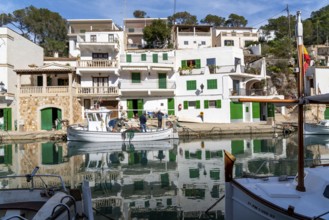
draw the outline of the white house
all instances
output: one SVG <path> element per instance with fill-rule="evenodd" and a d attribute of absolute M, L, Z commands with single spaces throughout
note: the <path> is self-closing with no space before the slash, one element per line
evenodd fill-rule
<path fill-rule="evenodd" d="M 19 122 L 16 121 L 18 117 L 18 100 L 15 99 L 15 95 L 17 91 L 17 76 L 13 69 L 27 68 L 29 66 L 42 66 L 43 62 L 43 48 L 37 45 L 9 28 L 5 27 L 0 27 L 0 85 L 1 89 L 0 94 L 0 116 L 1 120 L 0 129 L 3 130 L 14 130 L 16 125 L 17 127 Z M 21 82 L 23 84 L 30 80 L 27 78 L 23 78 Z"/>
<path fill-rule="evenodd" d="M 214 38 L 213 39 L 213 43 L 214 47 L 232 46 L 234 47 L 243 48 L 247 46 L 252 42 L 255 42 L 259 40 L 259 35 L 257 31 L 257 29 L 249 27 L 215 27 L 213 31 Z"/>
<path fill-rule="evenodd" d="M 271 96 L 262 88 L 267 79 L 264 59 L 260 73 L 246 73 L 245 71 L 243 50 L 235 47 L 219 47 L 215 48 L 207 48 L 195 50 L 176 50 L 176 65 L 175 69 L 180 73 L 176 75 L 176 87 L 177 85 L 175 100 L 178 119 L 181 121 L 219 123 L 244 122 L 253 122 L 267 119 L 274 116 L 274 106 L 260 103 L 241 103 L 237 102 L 238 98 L 249 96 L 262 96 L 262 98 L 284 98 L 280 96 Z"/>

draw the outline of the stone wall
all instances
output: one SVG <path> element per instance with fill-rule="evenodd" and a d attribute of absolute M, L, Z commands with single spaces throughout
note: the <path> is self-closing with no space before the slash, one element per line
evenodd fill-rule
<path fill-rule="evenodd" d="M 81 106 L 77 99 L 73 97 L 73 103 L 70 102 L 70 96 L 34 96 L 30 97 L 20 97 L 19 109 L 19 117 L 21 122 L 20 126 L 24 127 L 19 130 L 26 131 L 41 131 L 41 111 L 42 109 L 51 107 L 58 108 L 62 110 L 62 120 L 68 120 L 69 124 L 83 122 L 81 110 Z M 73 115 L 71 116 L 70 110 L 70 106 L 73 106 Z M 65 129 L 65 127 L 62 128 Z"/>

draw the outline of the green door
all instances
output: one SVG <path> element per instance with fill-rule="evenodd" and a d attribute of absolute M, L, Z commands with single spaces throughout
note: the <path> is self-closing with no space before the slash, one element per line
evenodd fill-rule
<path fill-rule="evenodd" d="M 53 126 L 53 125 L 52 108 L 48 108 L 41 110 L 41 129 L 44 130 L 52 130 Z"/>
<path fill-rule="evenodd" d="M 243 112 L 242 103 L 235 102 L 231 102 L 230 105 L 230 112 L 231 120 L 238 119 L 243 119 Z"/>
<path fill-rule="evenodd" d="M 143 99 L 139 99 L 137 100 L 138 110 L 138 115 L 142 115 L 143 109 Z"/>
<path fill-rule="evenodd" d="M 168 106 L 168 115 L 175 115 L 175 106 L 174 99 L 172 98 L 168 98 L 168 104 L 167 102 Z"/>
<path fill-rule="evenodd" d="M 159 85 L 159 89 L 165 89 L 167 88 L 166 77 L 166 73 L 158 73 Z"/>
<path fill-rule="evenodd" d="M 12 129 L 12 109 L 10 108 L 5 108 L 4 110 L 3 108 L 4 114 L 4 131 L 11 131 Z"/>
<path fill-rule="evenodd" d="M 42 164 L 49 164 L 47 165 L 55 164 L 59 164 L 63 162 L 63 150 L 62 146 L 57 146 L 53 143 L 51 142 L 47 142 L 49 143 L 42 143 Z"/>
<path fill-rule="evenodd" d="M 127 114 L 128 118 L 133 118 L 134 115 L 133 110 L 133 100 L 127 100 Z"/>

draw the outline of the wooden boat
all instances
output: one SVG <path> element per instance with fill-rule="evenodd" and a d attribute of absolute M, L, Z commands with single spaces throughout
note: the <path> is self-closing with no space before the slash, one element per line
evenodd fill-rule
<path fill-rule="evenodd" d="M 31 174 L 10 176 L 0 176 L 0 219 L 4 220 L 9 219 L 31 219 L 35 220 L 44 219 L 52 219 L 56 220 L 63 219 L 93 219 L 93 215 L 90 190 L 88 182 L 84 182 L 82 187 L 83 191 L 82 196 L 79 190 L 71 189 L 70 191 L 66 188 L 61 176 L 50 174 L 46 175 L 36 174 L 39 168 L 40 167 L 36 167 Z M 59 183 L 59 186 L 51 186 L 54 182 Z"/>
<path fill-rule="evenodd" d="M 177 130 L 175 126 L 169 128 L 159 129 L 147 129 L 147 132 L 140 132 L 138 128 L 127 128 L 128 126 L 124 120 L 115 118 L 111 119 L 111 115 L 112 111 L 104 108 L 92 110 L 85 110 L 85 116 L 87 121 L 87 125 L 73 124 L 75 125 L 69 125 L 67 129 L 67 140 L 70 141 L 98 142 L 127 142 L 131 141 L 135 142 L 142 141 L 149 141 L 171 139 L 178 139 L 178 134 Z"/>
<path fill-rule="evenodd" d="M 278 219 L 282 220 L 291 219 L 329 219 L 329 180 L 328 176 L 329 170 L 329 166 L 325 165 L 315 165 L 309 168 L 304 168 L 303 108 L 305 104 L 328 103 L 329 101 L 328 96 L 323 95 L 308 97 L 304 97 L 304 77 L 302 32 L 302 26 L 300 12 L 297 12 L 297 25 L 296 30 L 297 34 L 299 70 L 298 81 L 298 93 L 299 99 L 293 100 L 285 100 L 284 103 L 294 103 L 298 105 L 298 174 L 295 176 L 274 176 L 268 177 L 256 176 L 245 178 L 233 178 L 233 174 L 235 157 L 225 150 L 225 201 L 225 219 L 233 220 L 244 219 L 252 219 L 256 220 L 265 219 Z M 283 102 L 279 100 L 274 101 L 255 99 L 240 99 L 241 102 L 247 101 L 266 102 Z"/>
<path fill-rule="evenodd" d="M 321 120 L 320 122 L 316 124 L 308 123 L 304 123 L 304 134 L 323 135 L 329 135 L 329 120 Z"/>

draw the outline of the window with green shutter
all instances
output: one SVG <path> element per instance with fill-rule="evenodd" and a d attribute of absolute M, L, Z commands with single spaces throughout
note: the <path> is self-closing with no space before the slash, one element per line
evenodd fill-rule
<path fill-rule="evenodd" d="M 195 68 L 200 69 L 201 67 L 201 61 L 202 60 L 198 59 L 196 60 L 195 61 Z"/>
<path fill-rule="evenodd" d="M 141 54 L 141 61 L 146 61 L 146 54 Z"/>
<path fill-rule="evenodd" d="M 209 108 L 209 101 L 208 100 L 204 100 L 204 108 L 207 109 Z"/>
<path fill-rule="evenodd" d="M 132 62 L 132 58 L 131 54 L 126 54 L 126 62 L 128 63 Z"/>
<path fill-rule="evenodd" d="M 221 100 L 216 100 L 216 108 L 221 108 Z"/>
<path fill-rule="evenodd" d="M 207 81 L 207 89 L 217 89 L 217 79 L 210 79 L 208 80 Z"/>
<path fill-rule="evenodd" d="M 220 171 L 218 170 L 210 170 L 210 178 L 213 180 L 219 180 L 220 178 Z"/>
<path fill-rule="evenodd" d="M 182 68 L 187 67 L 187 60 L 182 60 L 181 62 L 181 66 Z"/>
<path fill-rule="evenodd" d="M 189 80 L 187 81 L 186 82 L 187 90 L 196 90 L 196 80 Z"/>
<path fill-rule="evenodd" d="M 189 171 L 189 177 L 192 178 L 199 178 L 199 169 L 195 168 L 190 168 Z"/>
<path fill-rule="evenodd" d="M 327 106 L 324 112 L 324 119 L 329 119 L 329 107 Z"/>
<path fill-rule="evenodd" d="M 158 54 L 153 54 L 153 63 L 158 63 Z"/>
<path fill-rule="evenodd" d="M 168 54 L 167 53 L 163 53 L 163 55 L 162 59 L 164 60 L 168 60 Z"/>
<path fill-rule="evenodd" d="M 196 103 L 196 109 L 200 109 L 200 100 L 197 100 Z"/>
<path fill-rule="evenodd" d="M 131 73 L 132 83 L 141 83 L 141 80 L 140 73 Z"/>
<path fill-rule="evenodd" d="M 231 140 L 231 151 L 233 155 L 242 154 L 244 153 L 244 141 L 242 140 Z"/>
<path fill-rule="evenodd" d="M 188 109 L 188 101 L 184 101 L 184 109 Z"/>

